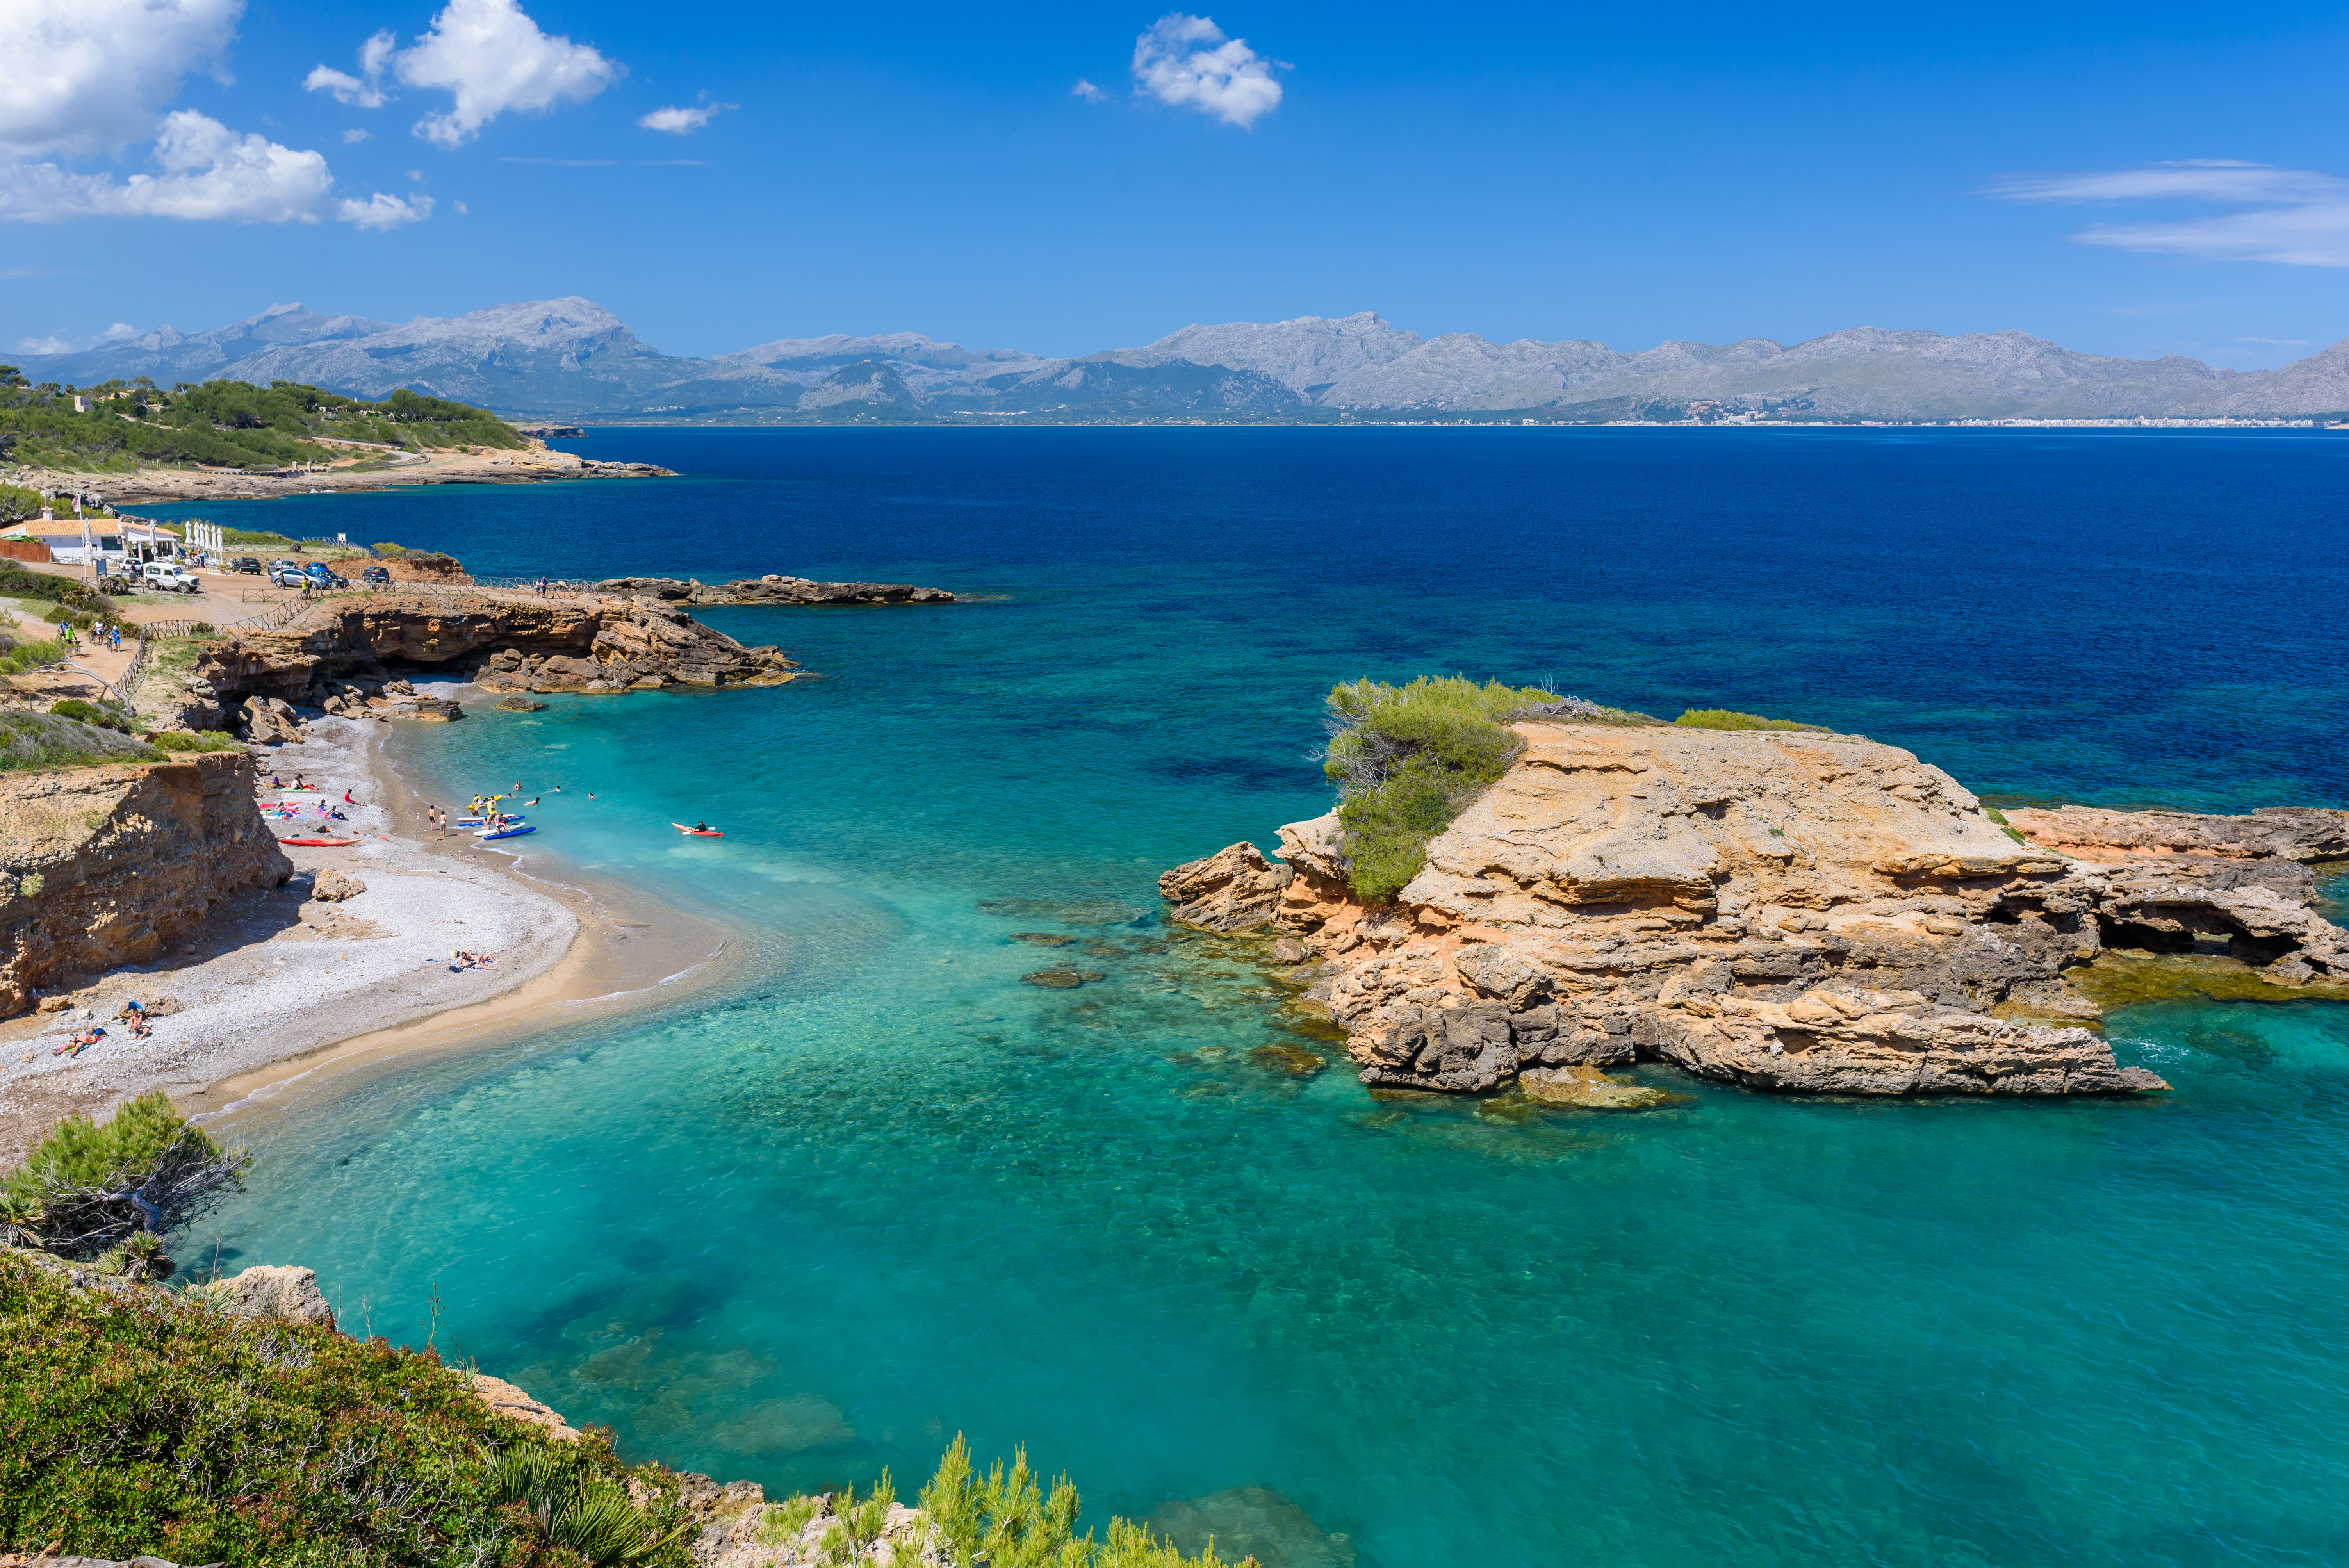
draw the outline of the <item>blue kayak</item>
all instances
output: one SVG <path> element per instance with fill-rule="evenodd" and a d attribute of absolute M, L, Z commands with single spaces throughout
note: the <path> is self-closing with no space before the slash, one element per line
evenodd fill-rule
<path fill-rule="evenodd" d="M 536 831 L 533 825 L 520 825 L 476 836 L 485 841 L 498 840 L 528 834 Z"/>

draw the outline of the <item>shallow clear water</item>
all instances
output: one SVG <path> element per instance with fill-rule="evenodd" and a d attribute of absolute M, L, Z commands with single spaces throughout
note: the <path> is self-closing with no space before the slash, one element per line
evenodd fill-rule
<path fill-rule="evenodd" d="M 2349 1355 L 2330 1322 L 2349 1286 L 2349 1008 L 2164 1006 L 2116 1020 L 2118 1050 L 2179 1086 L 2158 1102 L 1995 1105 L 1774 1101 L 1651 1072 L 1684 1098 L 1662 1112 L 1496 1118 L 1471 1100 L 1376 1102 L 1342 1070 L 1288 1077 L 1297 1035 L 1247 945 L 1173 934 L 1156 921 L 1159 869 L 1319 810 L 1317 696 L 1335 678 L 1444 668 L 1534 679 L 1659 712 L 1718 704 L 1821 720 L 1912 747 L 1977 789 L 2202 807 L 2349 800 L 2340 444 L 2321 438 L 1881 432 L 625 432 L 585 445 L 690 470 L 661 485 L 404 494 L 210 510 L 218 520 L 455 549 L 480 570 L 878 575 L 1009 595 L 939 611 L 715 614 L 737 635 L 783 642 L 826 678 L 773 691 L 573 700 L 406 735 L 406 764 L 456 794 L 520 780 L 542 799 L 533 852 L 715 906 L 750 934 L 735 980 L 644 1022 L 565 1034 L 360 1089 L 276 1131 L 249 1195 L 187 1251 L 310 1264 L 376 1332 L 448 1347 L 620 1434 L 625 1451 L 782 1488 L 926 1472 L 953 1432 L 1072 1471 L 1098 1514 L 1257 1485 L 1278 1490 L 1371 1564 L 2321 1563 L 2343 1558 Z M 1105 977 L 1075 992 L 1022 986 L 1019 975 L 1067 960 Z M 665 824 L 701 815 L 725 841 L 681 841 Z"/>

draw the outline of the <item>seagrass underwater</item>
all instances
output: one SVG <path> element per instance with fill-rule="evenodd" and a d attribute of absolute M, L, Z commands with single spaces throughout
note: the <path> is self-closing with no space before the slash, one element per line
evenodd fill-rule
<path fill-rule="evenodd" d="M 1643 1065 L 1630 1076 L 1670 1099 L 1634 1116 L 1471 1097 L 1372 1096 L 1253 942 L 1170 929 L 1154 885 L 1165 866 L 1329 808 L 1320 697 L 1339 681 L 1460 672 L 1668 717 L 1693 707 L 1785 716 L 1907 748 L 1986 798 L 2222 810 L 2349 803 L 2349 638 L 2334 615 L 2349 569 L 2323 542 L 2345 480 L 2322 436 L 1814 431 L 1703 448 L 1672 431 L 636 431 L 567 444 L 677 469 L 659 509 L 588 486 L 265 502 L 289 533 L 322 508 L 496 573 L 767 573 L 939 583 L 971 601 L 915 612 L 710 609 L 702 617 L 749 643 L 780 642 L 816 678 L 757 691 L 570 697 L 401 735 L 402 772 L 455 799 L 481 779 L 564 785 L 564 815 L 528 842 L 541 872 L 607 879 L 734 933 L 735 968 L 677 1005 L 544 1032 L 238 1124 L 256 1150 L 246 1191 L 187 1239 L 188 1256 L 306 1264 L 397 1339 L 472 1358 L 641 1458 L 792 1492 L 930 1474 L 952 1439 L 1077 1476 L 1087 1508 L 1283 1564 L 2286 1563 L 2333 1553 L 2329 1502 L 2349 1461 L 2349 1353 L 2305 1329 L 2349 1284 L 2332 1239 L 2349 1218 L 2349 1013 L 2330 1003 L 2149 1000 L 2108 1019 L 2115 1057 L 2171 1083 L 2168 1096 L 2040 1104 L 1769 1099 Z"/>

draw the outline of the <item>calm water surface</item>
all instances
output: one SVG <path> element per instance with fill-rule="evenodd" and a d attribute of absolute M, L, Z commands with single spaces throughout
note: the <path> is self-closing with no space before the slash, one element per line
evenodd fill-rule
<path fill-rule="evenodd" d="M 1341 1069 L 1291 1078 L 1268 1047 L 1331 1048 L 1289 1029 L 1250 950 L 1167 932 L 1153 888 L 1164 866 L 1319 810 L 1318 696 L 1335 679 L 1443 670 L 1533 680 L 1661 714 L 1722 705 L 1824 722 L 1909 747 L 1984 792 L 2209 809 L 2349 801 L 2344 443 L 2293 432 L 912 431 L 601 433 L 576 446 L 684 469 L 678 481 L 326 498 L 204 510 L 218 521 L 450 549 L 482 572 L 796 573 L 919 581 L 1000 597 L 935 611 L 714 613 L 735 635 L 784 644 L 825 678 L 779 690 L 577 700 L 404 735 L 406 764 L 458 796 L 491 780 L 544 789 L 533 852 L 719 908 L 746 935 L 737 980 L 644 1021 L 564 1034 L 357 1091 L 275 1131 L 249 1195 L 198 1242 L 245 1261 L 305 1261 L 377 1332 L 420 1342 L 437 1290 L 440 1344 L 620 1434 L 624 1451 L 785 1489 L 926 1473 L 953 1433 L 1072 1472 L 1097 1516 L 1195 1500 L 1231 1541 L 1238 1487 L 1277 1490 L 1315 1522 L 1250 1544 L 1289 1565 L 1832 1564 L 2326 1563 L 2349 1559 L 2349 1350 L 2332 1323 L 2349 1291 L 2349 1008 L 2168 1005 L 2116 1019 L 2116 1049 L 2179 1086 L 2158 1102 L 1995 1105 L 1774 1101 L 1642 1070 L 1684 1097 L 1665 1111 L 1499 1119 L 1472 1100 L 1376 1102 Z M 1078 992 L 1022 986 L 1019 975 L 1066 959 L 1105 976 Z M 665 823 L 700 815 L 724 841 L 681 841 Z M 1050 954 L 1013 933 L 1077 937 Z"/>

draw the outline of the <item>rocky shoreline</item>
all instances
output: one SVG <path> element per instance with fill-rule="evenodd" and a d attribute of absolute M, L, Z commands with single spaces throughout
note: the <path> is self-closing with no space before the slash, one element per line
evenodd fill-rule
<path fill-rule="evenodd" d="M 1386 1088 L 1487 1094 L 1515 1082 L 1536 1097 L 1605 1104 L 1603 1068 L 1647 1060 L 1757 1089 L 1790 1093 L 2073 1095 L 2164 1090 L 2156 1074 L 2119 1065 L 2093 1024 L 2101 1011 L 2070 975 L 2109 949 L 2229 956 L 2281 995 L 2349 995 L 2349 934 L 2314 913 L 2313 863 L 2349 854 L 2349 812 L 2279 809 L 2239 818 L 2062 810 L 1998 818 L 1945 773 L 1893 747 L 1838 734 L 1532 722 L 1513 727 L 1525 749 L 1505 776 L 1429 844 L 1423 867 L 1391 905 L 1368 907 L 1349 891 L 1336 813 L 1280 829 L 1281 864 L 1244 842 L 1165 872 L 1160 884 L 1177 921 L 1218 931 L 1270 930 L 1287 938 L 1287 959 L 1317 962 L 1308 995 L 1341 1025 L 1362 1082 Z"/>
<path fill-rule="evenodd" d="M 630 577 L 606 580 L 595 584 L 597 593 L 658 601 L 663 603 L 713 607 L 752 605 L 841 606 L 947 603 L 957 602 L 957 595 L 947 591 L 908 584 L 819 582 L 778 574 L 711 585 L 688 579 Z"/>

